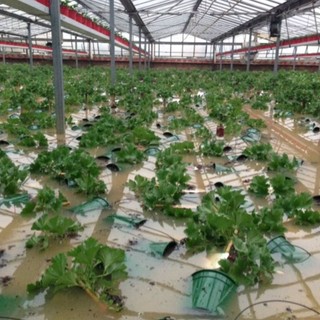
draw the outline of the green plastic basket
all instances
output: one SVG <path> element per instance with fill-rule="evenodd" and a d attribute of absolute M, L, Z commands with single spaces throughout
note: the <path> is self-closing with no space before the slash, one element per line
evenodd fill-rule
<path fill-rule="evenodd" d="M 281 253 L 281 256 L 289 263 L 297 263 L 302 262 L 306 260 L 310 257 L 310 253 L 308 252 L 304 249 L 300 247 L 291 244 L 285 237 L 280 235 L 272 239 L 268 242 L 267 246 L 270 251 L 271 254 L 276 253 Z"/>
<path fill-rule="evenodd" d="M 192 304 L 193 308 L 204 309 L 209 311 L 215 314 L 222 314 L 223 307 L 230 301 L 230 299 L 235 292 L 237 287 L 235 281 L 223 272 L 217 270 L 205 269 L 196 272 L 192 274 L 193 283 L 192 290 Z"/>

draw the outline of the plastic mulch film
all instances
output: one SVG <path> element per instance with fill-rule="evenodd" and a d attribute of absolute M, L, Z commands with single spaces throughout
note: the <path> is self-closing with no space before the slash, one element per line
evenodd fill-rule
<path fill-rule="evenodd" d="M 207 310 L 216 315 L 220 315 L 224 313 L 223 309 L 226 308 L 228 303 L 236 291 L 237 286 L 234 280 L 224 273 L 217 270 L 205 269 L 196 272 L 192 274 L 192 278 L 193 282 L 192 287 L 192 307 Z"/>
<path fill-rule="evenodd" d="M 269 241 L 267 245 L 269 249 L 271 254 L 276 253 L 280 253 L 283 259 L 288 263 L 297 263 L 302 262 L 306 260 L 310 257 L 311 254 L 304 249 L 300 247 L 293 245 L 288 241 L 286 239 L 284 236 L 277 236 Z"/>
<path fill-rule="evenodd" d="M 24 193 L 22 194 L 12 195 L 12 196 L 5 198 L 0 198 L 0 206 L 3 205 L 4 205 L 7 207 L 11 207 L 12 205 L 17 206 L 19 206 L 28 202 L 30 198 L 29 194 L 28 193 Z"/>
<path fill-rule="evenodd" d="M 109 208 L 110 206 L 109 202 L 105 199 L 100 197 L 96 197 L 89 201 L 79 205 L 75 206 L 69 209 L 74 213 L 79 214 L 84 214 L 84 213 L 96 210 L 103 210 L 101 209 Z"/>

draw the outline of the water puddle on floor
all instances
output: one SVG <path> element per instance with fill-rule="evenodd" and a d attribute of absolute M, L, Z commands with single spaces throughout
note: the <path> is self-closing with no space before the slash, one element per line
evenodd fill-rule
<path fill-rule="evenodd" d="M 226 256 L 225 252 L 213 252 L 190 255 L 183 244 L 179 244 L 167 258 L 156 256 L 152 248 L 153 243 L 179 241 L 184 238 L 185 220 L 176 220 L 162 215 L 157 212 L 144 212 L 133 192 L 128 189 L 127 182 L 138 174 L 150 178 L 155 175 L 155 157 L 151 156 L 141 165 L 132 167 L 119 172 L 112 172 L 104 167 L 101 177 L 108 187 L 106 197 L 112 208 L 91 211 L 75 217 L 86 227 L 79 237 L 51 244 L 47 250 L 40 252 L 36 249 L 25 250 L 25 241 L 33 232 L 31 228 L 34 219 L 24 219 L 19 216 L 20 208 L 8 208 L 1 206 L 0 249 L 4 250 L 0 259 L 0 278 L 9 277 L 10 281 L 1 287 L 1 294 L 16 297 L 18 307 L 13 316 L 20 319 L 41 320 L 75 319 L 80 320 L 106 319 L 123 320 L 155 320 L 170 316 L 174 319 L 218 319 L 205 310 L 196 310 L 191 307 L 192 280 L 191 275 L 198 270 L 217 268 L 219 259 Z M 320 294 L 319 288 L 320 228 L 301 228 L 286 222 L 287 231 L 286 236 L 289 241 L 307 250 L 311 255 L 310 259 L 297 264 L 285 264 L 278 267 L 271 285 L 246 289 L 240 286 L 236 294 L 221 319 L 234 320 L 241 311 L 248 307 L 237 319 L 311 319 L 315 314 L 297 303 L 319 310 Z M 120 312 L 112 311 L 93 300 L 79 288 L 60 292 L 52 296 L 48 293 L 31 298 L 26 296 L 26 285 L 39 279 L 42 272 L 50 263 L 50 259 L 59 252 L 66 252 L 83 241 L 91 235 L 102 243 L 125 250 L 128 278 L 120 284 L 121 293 L 125 298 L 125 308 Z M 197 155 L 184 156 L 184 161 L 188 163 L 188 172 L 191 176 L 190 185 L 181 202 L 181 206 L 196 209 L 205 193 L 214 189 L 217 182 L 243 189 L 251 207 L 262 207 L 266 202 L 249 196 L 247 192 L 249 182 L 254 176 L 266 172 L 264 163 L 249 162 L 231 162 L 227 157 L 219 158 L 203 158 Z M 298 191 L 308 191 L 314 195 L 320 192 L 319 152 L 314 138 L 311 142 L 299 132 L 299 128 L 288 128 L 269 119 L 267 123 L 268 129 L 263 130 L 263 137 L 271 142 L 275 151 L 281 153 L 285 152 L 304 161 L 296 175 L 299 181 L 297 187 Z M 68 198 L 71 207 L 87 201 L 85 196 L 77 194 L 66 186 L 48 179 L 32 176 L 25 185 L 25 189 L 33 196 L 41 186 L 47 185 L 54 189 L 58 189 Z M 108 223 L 104 220 L 113 213 L 120 215 L 131 215 L 146 219 L 145 224 L 137 229 L 119 221 Z M 7 153 L 15 163 L 26 164 L 31 163 L 36 155 L 32 152 L 15 153 L 11 144 L 12 153 Z M 239 156 L 246 146 L 243 140 L 235 138 L 228 140 L 228 145 L 233 146 L 229 156 Z M 68 129 L 65 139 L 66 143 L 77 148 L 79 132 Z M 163 136 L 163 130 L 157 127 L 158 120 L 151 127 L 161 138 L 161 149 L 169 146 L 173 141 Z M 232 172 L 218 172 L 213 169 L 213 164 L 232 167 Z M 177 133 L 181 142 L 190 139 L 192 135 L 189 130 Z M 105 154 L 106 149 L 98 148 L 89 151 L 94 156 Z M 51 149 L 57 145 L 56 138 L 48 133 Z M 215 133 L 216 124 L 207 120 L 206 126 Z M 262 113 L 251 111 L 252 115 L 268 120 L 267 116 Z M 166 115 L 161 114 L 161 121 L 166 124 Z M 198 108 L 200 114 L 205 117 L 205 110 Z M 85 116 L 83 112 L 76 117 L 81 120 Z M 65 215 L 73 215 L 66 210 Z M 105 164 L 100 162 L 101 168 Z"/>

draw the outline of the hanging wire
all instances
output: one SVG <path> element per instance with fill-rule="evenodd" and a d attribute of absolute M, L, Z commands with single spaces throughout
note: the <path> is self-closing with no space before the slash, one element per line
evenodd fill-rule
<path fill-rule="evenodd" d="M 236 320 L 240 319 L 241 315 L 246 311 L 252 307 L 260 304 L 273 303 L 273 302 L 278 303 L 284 303 L 296 305 L 306 309 L 315 313 L 320 316 L 320 312 L 312 308 L 300 303 L 288 300 L 274 299 L 271 300 L 266 300 L 258 302 L 251 304 L 241 311 L 241 312 L 233 319 Z"/>

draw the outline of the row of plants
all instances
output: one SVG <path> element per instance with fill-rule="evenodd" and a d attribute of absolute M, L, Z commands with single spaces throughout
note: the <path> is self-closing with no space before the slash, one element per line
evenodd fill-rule
<path fill-rule="evenodd" d="M 174 149 L 169 148 L 157 154 L 155 177 L 149 179 L 140 175 L 136 175 L 134 179 L 129 181 L 128 184 L 130 190 L 134 191 L 137 197 L 141 202 L 144 209 L 149 210 L 157 209 L 171 216 L 177 216 L 192 215 L 192 210 L 185 210 L 177 208 L 173 208 L 174 205 L 178 204 L 188 186 L 187 182 L 191 179 L 187 172 L 187 165 L 182 160 L 182 156 L 174 152 Z"/>

